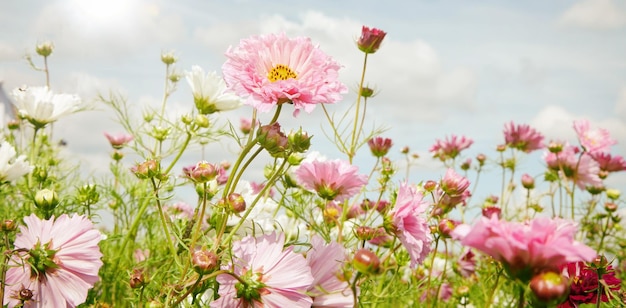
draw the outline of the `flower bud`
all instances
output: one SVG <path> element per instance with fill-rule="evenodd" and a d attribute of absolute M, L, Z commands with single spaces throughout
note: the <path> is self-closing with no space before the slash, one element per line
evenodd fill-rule
<path fill-rule="evenodd" d="M 521 179 L 522 185 L 524 188 L 529 190 L 534 189 L 535 185 L 534 178 L 531 176 L 527 174 L 523 174 Z"/>
<path fill-rule="evenodd" d="M 48 41 L 37 45 L 36 48 L 36 53 L 43 57 L 47 57 L 50 56 L 53 51 L 54 47 L 53 43 Z"/>
<path fill-rule="evenodd" d="M 280 125 L 277 121 L 274 124 L 261 126 L 258 131 L 257 138 L 258 143 L 265 149 L 269 152 L 272 157 L 284 157 L 285 152 L 289 144 L 289 141 L 287 137 L 280 129 Z"/>
<path fill-rule="evenodd" d="M 192 258 L 192 262 L 194 269 L 198 274 L 203 275 L 207 274 L 211 272 L 218 267 L 218 260 L 217 256 L 214 252 L 203 249 L 201 250 L 197 250 L 193 252 Z"/>
<path fill-rule="evenodd" d="M 472 160 L 469 158 L 467 159 L 461 164 L 460 168 L 465 171 L 469 170 L 470 169 Z"/>
<path fill-rule="evenodd" d="M 209 120 L 206 115 L 201 114 L 197 114 L 199 115 L 196 115 L 194 122 L 198 127 L 205 128 L 209 127 L 210 123 Z"/>
<path fill-rule="evenodd" d="M 620 198 L 621 192 L 617 189 L 606 189 L 605 191 L 607 198 L 611 199 L 612 200 L 616 200 Z"/>
<path fill-rule="evenodd" d="M 452 232 L 460 223 L 459 221 L 443 218 L 438 225 L 438 231 L 442 236 L 446 238 L 450 238 Z"/>
<path fill-rule="evenodd" d="M 130 277 L 129 283 L 130 287 L 134 289 L 144 287 L 148 282 L 142 270 L 138 269 L 133 269 L 133 271 Z"/>
<path fill-rule="evenodd" d="M 563 143 L 559 142 L 551 141 L 548 145 L 547 147 L 550 153 L 560 153 L 563 149 L 564 146 Z"/>
<path fill-rule="evenodd" d="M 17 229 L 17 225 L 15 221 L 16 220 L 8 219 L 6 220 L 4 220 L 1 225 L 1 230 L 4 232 L 11 232 L 16 230 Z"/>
<path fill-rule="evenodd" d="M 232 210 L 236 213 L 240 213 L 246 210 L 246 202 L 243 197 L 243 196 L 237 193 L 230 193 L 227 198 L 228 204 Z"/>
<path fill-rule="evenodd" d="M 496 150 L 496 151 L 500 152 L 504 152 L 506 149 L 506 145 L 500 144 L 501 145 L 497 145 Z"/>
<path fill-rule="evenodd" d="M 367 98 L 375 96 L 375 90 L 369 87 L 362 87 L 360 91 L 361 96 L 365 98 Z"/>
<path fill-rule="evenodd" d="M 159 174 L 159 165 L 156 161 L 156 160 L 151 159 L 146 161 L 131 168 L 131 170 L 138 178 L 143 179 L 153 178 Z"/>
<path fill-rule="evenodd" d="M 7 122 L 7 126 L 9 130 L 15 130 L 20 128 L 20 121 L 18 120 L 10 120 Z"/>
<path fill-rule="evenodd" d="M 561 274 L 549 271 L 550 272 L 544 272 L 534 276 L 530 282 L 530 287 L 535 296 L 541 301 L 545 303 L 557 303 L 562 301 L 569 292 L 569 281 Z"/>
<path fill-rule="evenodd" d="M 301 127 L 297 132 L 291 133 L 288 137 L 289 145 L 291 149 L 295 152 L 299 153 L 303 153 L 307 151 L 312 143 L 310 141 L 312 137 L 309 137 L 307 133 L 302 131 Z"/>
<path fill-rule="evenodd" d="M 382 42 L 386 35 L 386 32 L 376 28 L 370 28 L 362 25 L 362 30 L 361 35 L 357 42 L 358 48 L 365 53 L 369 54 L 374 53 L 378 50 Z"/>
<path fill-rule="evenodd" d="M 186 114 L 181 116 L 181 122 L 186 125 L 190 125 L 193 121 L 194 119 L 191 114 Z"/>
<path fill-rule="evenodd" d="M 612 202 L 606 202 L 604 206 L 605 210 L 610 213 L 614 212 L 618 209 L 618 205 L 616 203 Z"/>
<path fill-rule="evenodd" d="M 251 119 L 245 118 L 241 118 L 240 121 L 240 131 L 244 134 L 249 134 L 251 131 L 252 127 L 252 123 Z"/>
<path fill-rule="evenodd" d="M 404 146 L 401 150 L 401 153 L 404 154 L 408 154 L 409 152 L 409 148 L 408 146 Z"/>
<path fill-rule="evenodd" d="M 48 189 L 42 189 L 37 192 L 35 198 L 35 205 L 39 208 L 46 211 L 52 211 L 59 203 L 58 195 L 55 191 Z"/>
<path fill-rule="evenodd" d="M 164 141 L 168 136 L 170 132 L 171 131 L 169 127 L 161 127 L 153 126 L 152 131 L 152 135 L 156 140 L 160 141 Z"/>
<path fill-rule="evenodd" d="M 435 190 L 438 187 L 437 182 L 436 182 L 432 180 L 429 180 L 424 183 L 423 187 L 427 192 L 431 192 Z"/>
<path fill-rule="evenodd" d="M 111 154 L 111 158 L 115 161 L 117 162 L 124 158 L 124 154 L 121 152 L 117 150 L 113 150 L 113 152 Z"/>
<path fill-rule="evenodd" d="M 197 183 L 203 183 L 214 179 L 217 175 L 217 170 L 214 165 L 209 163 L 205 161 L 199 161 L 196 165 L 192 166 L 184 167 L 183 172 L 186 177 Z"/>
<path fill-rule="evenodd" d="M 120 133 L 122 134 L 110 134 L 106 132 L 104 134 L 107 139 L 112 147 L 117 150 L 121 149 L 127 144 L 131 141 L 133 140 L 133 136 L 128 134 Z"/>
<path fill-rule="evenodd" d="M 362 249 L 357 250 L 353 259 L 352 264 L 358 271 L 364 274 L 378 274 L 380 271 L 380 261 L 378 257 L 375 253 L 370 250 L 365 248 L 360 248 Z"/>
<path fill-rule="evenodd" d="M 388 138 L 376 137 L 369 139 L 368 141 L 368 145 L 371 151 L 371 152 L 374 156 L 379 158 L 385 156 L 393 145 L 392 140 Z"/>
<path fill-rule="evenodd" d="M 23 286 L 22 286 L 19 291 L 17 295 L 19 301 L 25 303 L 30 301 L 34 295 L 32 291 L 33 290 L 28 289 Z"/>
<path fill-rule="evenodd" d="M 384 230 L 382 229 L 374 228 L 367 226 L 358 226 L 360 227 L 355 228 L 355 234 L 358 239 L 362 241 L 368 241 L 376 237 L 380 236 L 384 234 Z"/>
<path fill-rule="evenodd" d="M 476 156 L 476 160 L 477 160 L 480 166 L 483 166 L 487 158 L 485 154 L 484 154 L 481 153 Z"/>
<path fill-rule="evenodd" d="M 487 206 L 489 207 L 484 207 L 482 210 L 482 215 L 487 218 L 491 218 L 491 216 L 496 215 L 497 215 L 497 219 L 501 217 L 501 210 L 499 207 L 493 206 Z"/>
<path fill-rule="evenodd" d="M 77 191 L 76 202 L 79 204 L 85 205 L 89 205 L 97 203 L 100 199 L 100 196 L 97 190 L 97 189 L 96 185 L 90 184 L 86 184 L 78 189 Z"/>
<path fill-rule="evenodd" d="M 169 65 L 174 64 L 177 60 L 173 52 L 163 52 L 161 55 L 161 60 L 164 64 Z"/>

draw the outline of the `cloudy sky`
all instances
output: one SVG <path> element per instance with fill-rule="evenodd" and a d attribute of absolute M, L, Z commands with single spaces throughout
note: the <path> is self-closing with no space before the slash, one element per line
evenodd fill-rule
<path fill-rule="evenodd" d="M 587 118 L 596 126 L 608 128 L 620 144 L 613 148 L 613 153 L 626 155 L 626 0 L 528 1 L 384 1 L 247 1 L 51 0 L 9 0 L 3 2 L 0 12 L 3 28 L 0 38 L 0 79 L 7 91 L 22 85 L 42 85 L 45 81 L 42 74 L 31 70 L 24 60 L 24 54 L 33 53 L 35 44 L 48 40 L 54 41 L 55 50 L 50 59 L 52 87 L 56 90 L 79 93 L 85 100 L 92 100 L 97 93 L 120 92 L 134 105 L 157 104 L 161 101 L 164 67 L 160 62 L 161 51 L 174 51 L 179 58 L 177 69 L 181 72 L 199 64 L 206 70 L 220 70 L 226 48 L 251 35 L 284 31 L 291 36 L 307 36 L 343 65 L 341 78 L 351 88 L 356 87 L 363 56 L 354 46 L 362 25 L 377 27 L 389 32 L 381 49 L 369 59 L 366 82 L 380 91 L 368 107 L 369 118 L 378 125 L 388 127 L 385 136 L 393 138 L 397 148 L 406 145 L 423 157 L 418 163 L 426 170 L 435 163 L 429 160 L 427 151 L 436 139 L 451 134 L 464 134 L 476 141 L 468 153 L 470 157 L 481 152 L 494 156 L 495 145 L 503 142 L 502 129 L 506 121 L 531 124 L 551 139 L 575 140 L 571 124 L 574 119 Z M 108 145 L 102 135 L 102 131 L 116 131 L 115 121 L 104 111 L 77 114 L 59 124 L 60 133 L 69 143 L 69 149 L 96 169 L 108 155 Z M 287 128 L 303 126 L 315 135 L 321 152 L 329 146 L 319 128 L 325 121 L 318 111 L 285 121 Z M 188 113 L 192 105 L 190 90 L 183 81 L 170 100 L 172 110 Z M 626 176 L 617 174 L 610 182 L 626 191 Z M 250 112 L 248 107 L 228 116 L 235 119 Z M 344 107 L 353 102 L 354 95 L 345 96 Z M 532 164 L 541 164 L 541 156 L 529 158 Z"/>

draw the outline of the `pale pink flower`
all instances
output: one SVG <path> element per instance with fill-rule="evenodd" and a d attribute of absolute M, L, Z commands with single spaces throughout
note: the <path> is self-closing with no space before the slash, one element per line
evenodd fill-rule
<path fill-rule="evenodd" d="M 626 171 L 626 162 L 622 156 L 618 155 L 613 156 L 609 153 L 603 152 L 596 152 L 590 154 L 593 159 L 598 163 L 600 168 L 602 171 L 611 172 Z"/>
<path fill-rule="evenodd" d="M 314 280 L 308 292 L 313 298 L 313 303 L 312 307 L 354 307 L 353 293 L 347 281 L 338 278 L 342 273 L 342 269 L 343 265 L 346 260 L 346 253 L 343 246 L 333 241 L 327 244 L 322 237 L 315 235 L 311 240 L 312 249 L 307 252 L 306 258 L 307 262 L 311 269 Z"/>
<path fill-rule="evenodd" d="M 263 112 L 269 111 L 276 105 L 286 103 L 292 103 L 295 109 L 294 116 L 302 109 L 310 113 L 318 103 L 334 103 L 342 99 L 341 93 L 347 92 L 347 87 L 338 80 L 338 72 L 340 65 L 313 44 L 309 38 L 302 37 L 288 38 L 285 33 L 258 36 L 254 36 L 240 41 L 239 47 L 234 48 L 230 47 L 226 53 L 227 60 L 222 67 L 225 81 L 237 94 L 243 97 L 248 97 L 246 103 Z"/>
<path fill-rule="evenodd" d="M 526 223 L 502 221 L 494 215 L 489 218 L 481 217 L 477 223 L 464 235 L 465 231 L 456 227 L 455 231 L 459 230 L 461 240 L 461 244 L 477 249 L 503 263 L 509 274 L 524 281 L 529 280 L 534 274 L 544 270 L 551 270 L 558 271 L 560 266 L 569 262 L 584 261 L 590 261 L 597 255 L 595 251 L 584 244 L 574 240 L 576 229 L 575 223 L 566 220 L 543 217 L 536 218 Z"/>
<path fill-rule="evenodd" d="M 435 143 L 429 150 L 433 155 L 433 157 L 438 158 L 443 161 L 456 158 L 462 150 L 469 148 L 473 144 L 473 140 L 464 136 L 459 137 L 455 135 L 451 135 L 449 138 L 447 137 L 443 140 L 437 139 Z"/>
<path fill-rule="evenodd" d="M 599 187 L 603 186 L 602 181 L 598 174 L 600 173 L 600 168 L 597 162 L 591 158 L 591 156 L 583 154 L 579 155 L 579 149 L 575 146 L 565 144 L 559 153 L 545 152 L 544 157 L 548 167 L 553 170 L 558 172 L 568 179 L 574 181 L 579 188 L 584 190 L 587 187 Z"/>
<path fill-rule="evenodd" d="M 107 139 L 111 145 L 114 149 L 120 149 L 122 148 L 131 141 L 133 140 L 133 136 L 128 134 L 123 133 L 115 134 L 115 135 L 104 132 L 104 134 Z"/>
<path fill-rule="evenodd" d="M 88 291 L 99 279 L 98 272 L 103 263 L 100 259 L 102 255 L 98 246 L 102 236 L 87 217 L 74 214 L 71 218 L 65 213 L 56 219 L 42 220 L 33 214 L 24 218 L 25 226 L 20 226 L 20 232 L 14 241 L 15 251 L 21 251 L 12 256 L 7 273 L 4 300 L 11 308 L 20 303 L 15 297 L 16 293 L 23 287 L 33 292 L 33 298 L 24 307 L 74 307 L 84 302 L 87 296 Z"/>
<path fill-rule="evenodd" d="M 178 202 L 171 205 L 166 205 L 164 208 L 165 212 L 169 215 L 170 219 L 175 220 L 185 220 L 192 221 L 194 214 L 194 209 L 188 204 L 184 202 Z"/>
<path fill-rule="evenodd" d="M 544 147 L 543 142 L 544 136 L 537 131 L 533 128 L 526 124 L 522 124 L 516 125 L 511 121 L 505 125 L 504 131 L 505 141 L 506 145 L 512 148 L 528 153 L 533 151 Z"/>
<path fill-rule="evenodd" d="M 608 130 L 600 128 L 595 129 L 591 129 L 589 121 L 585 119 L 574 121 L 573 127 L 576 132 L 578 136 L 579 141 L 584 150 L 589 153 L 602 152 L 608 152 L 611 146 L 617 143 L 617 141 L 611 138 Z"/>
<path fill-rule="evenodd" d="M 422 193 L 417 191 L 415 187 L 405 183 L 399 187 L 395 205 L 390 214 L 395 233 L 400 241 L 408 251 L 411 261 L 411 267 L 416 268 L 425 258 L 430 251 L 430 244 L 432 240 L 431 233 L 424 214 L 429 204 L 423 197 Z"/>
<path fill-rule="evenodd" d="M 341 160 L 323 161 L 315 160 L 311 162 L 303 162 L 295 172 L 298 182 L 306 189 L 314 191 L 322 198 L 328 200 L 343 201 L 357 194 L 367 182 L 367 175 L 358 174 L 358 167 Z"/>
<path fill-rule="evenodd" d="M 311 307 L 312 301 L 311 297 L 306 294 L 314 280 L 310 267 L 302 255 L 293 252 L 293 246 L 284 249 L 285 238 L 283 234 L 274 233 L 257 237 L 247 236 L 239 241 L 233 243 L 232 252 L 233 263 L 226 265 L 223 269 L 233 271 L 235 275 L 247 282 L 247 287 L 230 275 L 221 273 L 218 277 L 220 298 L 214 301 L 209 306 L 214 307 Z M 248 288 L 243 293 L 257 295 L 247 298 L 238 296 L 238 288 Z"/>

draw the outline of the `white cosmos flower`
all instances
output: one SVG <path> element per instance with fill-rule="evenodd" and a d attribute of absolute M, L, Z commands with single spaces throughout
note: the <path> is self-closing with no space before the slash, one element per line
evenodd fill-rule
<path fill-rule="evenodd" d="M 229 90 L 222 77 L 218 76 L 216 72 L 209 72 L 205 74 L 204 70 L 198 66 L 192 66 L 192 72 L 187 71 L 185 72 L 186 78 L 192 90 L 196 107 L 201 114 L 210 114 L 215 112 L 235 109 L 242 105 L 241 98 Z"/>
<path fill-rule="evenodd" d="M 27 119 L 34 125 L 39 128 L 43 127 L 47 124 L 55 121 L 62 116 L 78 111 L 82 103 L 80 97 L 74 94 L 55 94 L 46 87 L 30 87 L 25 89 L 20 88 L 14 89 L 12 93 L 15 99 L 14 104 L 18 110 L 19 114 Z"/>
<path fill-rule="evenodd" d="M 20 177 L 32 171 L 33 167 L 28 164 L 25 160 L 26 156 L 21 155 L 15 159 L 16 154 L 16 150 L 7 142 L 5 141 L 0 144 L 0 183 L 5 182 L 9 182 L 15 180 Z"/>

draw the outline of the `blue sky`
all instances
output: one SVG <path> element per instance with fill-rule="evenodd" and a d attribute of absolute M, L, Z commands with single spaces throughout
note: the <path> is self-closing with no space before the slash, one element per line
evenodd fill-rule
<path fill-rule="evenodd" d="M 50 59 L 52 86 L 56 90 L 79 93 L 85 100 L 93 99 L 98 92 L 116 91 L 124 94 L 133 105 L 159 104 L 162 92 L 163 67 L 159 60 L 162 51 L 174 51 L 180 59 L 176 66 L 180 72 L 199 64 L 206 70 L 220 70 L 226 48 L 251 35 L 283 31 L 292 36 L 308 36 L 324 50 L 344 65 L 341 78 L 350 87 L 355 88 L 362 59 L 354 43 L 362 25 L 377 27 L 389 32 L 380 50 L 370 58 L 366 81 L 380 91 L 368 107 L 370 119 L 379 125 L 391 128 L 384 135 L 393 138 L 397 150 L 405 144 L 424 158 L 418 161 L 424 175 L 433 176 L 437 162 L 429 160 L 427 150 L 435 140 L 449 134 L 464 134 L 476 141 L 468 153 L 470 157 L 481 152 L 491 155 L 496 144 L 503 142 L 502 129 L 506 121 L 531 124 L 551 139 L 565 139 L 575 142 L 572 126 L 573 119 L 588 118 L 593 125 L 608 128 L 619 143 L 612 153 L 626 155 L 626 0 L 530 1 L 384 1 L 214 1 L 82 0 L 24 1 L 6 0 L 0 14 L 3 30 L 0 39 L 0 79 L 7 91 L 22 85 L 40 85 L 45 82 L 42 75 L 29 69 L 22 57 L 39 42 L 52 40 L 56 48 Z M 108 145 L 102 135 L 102 131 L 116 131 L 115 123 L 105 111 L 76 114 L 58 124 L 59 134 L 69 141 L 69 149 L 95 170 L 108 156 Z M 317 111 L 292 120 L 284 116 L 284 127 L 295 128 L 301 125 L 316 135 L 316 148 L 334 155 L 319 128 L 323 122 L 322 113 Z M 188 112 L 192 105 L 190 90 L 182 81 L 169 102 L 174 113 Z M 615 175 L 608 182 L 626 192 L 626 175 Z M 222 116 L 234 119 L 249 114 L 249 107 Z M 355 99 L 351 93 L 336 107 L 339 112 Z M 527 159 L 533 164 L 541 164 L 540 154 Z"/>

